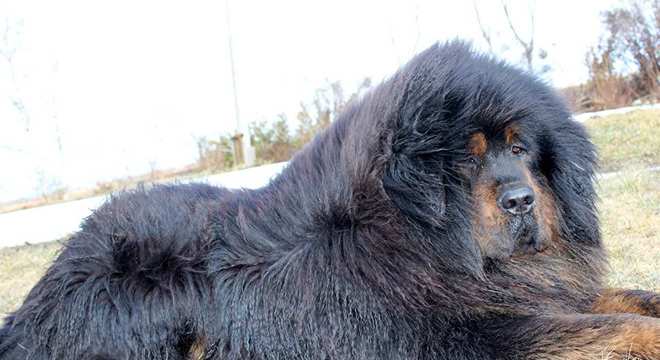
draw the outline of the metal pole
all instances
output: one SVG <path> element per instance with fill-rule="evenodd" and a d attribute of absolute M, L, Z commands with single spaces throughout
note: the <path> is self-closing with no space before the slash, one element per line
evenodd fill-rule
<path fill-rule="evenodd" d="M 229 52 L 231 73 L 233 93 L 235 111 L 236 123 L 236 133 L 241 133 L 240 122 L 240 118 L 237 91 L 233 51 L 232 38 L 230 18 L 230 13 L 229 0 L 225 0 L 226 10 L 226 19 L 228 39 L 228 46 Z"/>
<path fill-rule="evenodd" d="M 230 18 L 230 13 L 229 0 L 225 0 L 226 10 L 227 38 L 230 62 L 232 85 L 234 102 L 235 118 L 236 121 L 235 134 L 232 138 L 233 142 L 234 165 L 239 166 L 244 163 L 244 156 L 241 128 L 239 108 L 237 93 L 234 59 L 233 54 L 232 38 Z"/>

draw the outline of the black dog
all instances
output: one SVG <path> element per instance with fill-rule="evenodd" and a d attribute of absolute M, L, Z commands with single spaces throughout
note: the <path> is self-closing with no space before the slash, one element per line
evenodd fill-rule
<path fill-rule="evenodd" d="M 427 49 L 389 79 L 348 108 L 331 127 L 295 156 L 283 173 L 264 188 L 253 191 L 230 191 L 202 185 L 162 186 L 117 195 L 88 219 L 0 332 L 0 359 L 589 359 L 630 354 L 648 358 L 660 357 L 660 322 L 657 318 L 660 295 L 643 292 L 602 290 L 601 279 L 605 265 L 594 204 L 594 150 L 582 127 L 571 120 L 570 113 L 547 85 L 509 66 L 473 52 L 457 42 Z M 639 314 L 593 314 L 622 312 Z"/>

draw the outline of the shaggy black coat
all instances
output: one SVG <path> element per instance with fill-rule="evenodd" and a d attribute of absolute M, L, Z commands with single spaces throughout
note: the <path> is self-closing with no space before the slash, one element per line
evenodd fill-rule
<path fill-rule="evenodd" d="M 556 94 L 539 80 L 503 63 L 475 53 L 464 44 L 455 42 L 426 50 L 354 104 L 292 159 L 288 167 L 267 186 L 256 190 L 229 190 L 203 185 L 157 186 L 118 194 L 87 218 L 19 309 L 8 318 L 0 333 L 0 359 L 472 359 L 579 358 L 596 353 L 591 346 L 606 333 L 615 334 L 629 323 L 660 335 L 658 322 L 639 316 L 585 315 L 601 288 L 601 277 L 605 265 L 594 202 L 595 149 Z M 470 187 L 455 170 L 467 156 L 466 141 L 475 130 L 505 126 L 515 120 L 534 141 L 533 174 L 543 178 L 557 203 L 559 251 L 487 263 L 471 233 L 473 213 Z"/>

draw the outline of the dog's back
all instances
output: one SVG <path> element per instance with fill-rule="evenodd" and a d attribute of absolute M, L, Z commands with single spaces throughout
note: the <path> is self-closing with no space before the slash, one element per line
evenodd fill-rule
<path fill-rule="evenodd" d="M 79 232 L 70 239 L 56 261 L 29 294 L 21 308 L 8 318 L 0 331 L 0 359 L 56 359 L 68 358 L 91 359 L 163 358 L 172 359 L 187 358 L 203 335 L 205 307 L 208 300 L 209 283 L 205 269 L 210 238 L 205 229 L 211 204 L 218 204 L 230 191 L 205 185 L 179 185 L 175 186 L 158 186 L 150 190 L 139 189 L 115 196 L 84 221 Z"/>

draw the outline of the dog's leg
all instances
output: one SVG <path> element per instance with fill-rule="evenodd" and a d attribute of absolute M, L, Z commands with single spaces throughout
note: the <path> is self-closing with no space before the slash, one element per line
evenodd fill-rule
<path fill-rule="evenodd" d="M 495 359 L 579 360 L 660 359 L 660 319 L 630 314 L 592 315 L 573 314 L 575 315 L 559 315 L 535 316 L 483 321 L 478 330 L 487 342 Z"/>
<path fill-rule="evenodd" d="M 638 290 L 616 289 L 604 289 L 594 301 L 591 308 L 591 312 L 599 314 L 624 313 L 632 313 L 647 316 L 656 317 L 660 317 L 660 294 L 648 291 Z"/>

